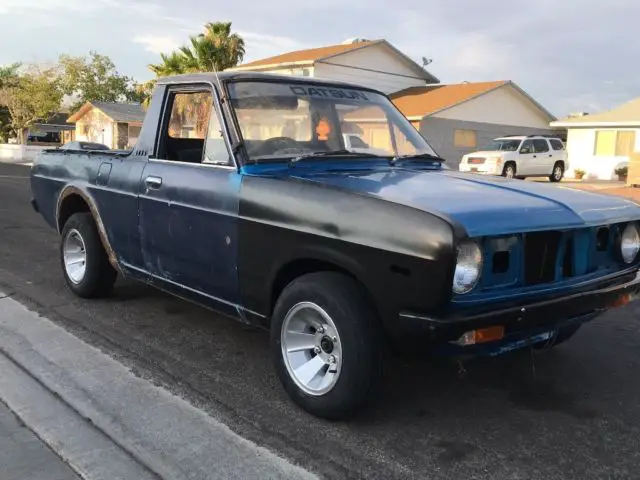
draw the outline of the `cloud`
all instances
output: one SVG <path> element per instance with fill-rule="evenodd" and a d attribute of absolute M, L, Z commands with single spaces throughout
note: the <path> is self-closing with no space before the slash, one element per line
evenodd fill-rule
<path fill-rule="evenodd" d="M 143 36 L 137 36 L 133 38 L 133 42 L 135 43 L 144 45 L 146 50 L 153 53 L 157 53 L 157 54 L 170 52 L 176 49 L 180 46 L 180 42 L 175 37 L 168 36 L 141 35 Z"/>

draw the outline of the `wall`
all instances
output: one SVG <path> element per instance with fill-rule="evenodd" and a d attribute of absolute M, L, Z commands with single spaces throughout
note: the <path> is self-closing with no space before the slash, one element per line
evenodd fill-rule
<path fill-rule="evenodd" d="M 443 111 L 433 114 L 434 117 L 469 121 L 481 121 L 485 123 L 513 126 L 519 126 L 543 129 L 548 129 L 551 118 L 543 112 L 532 102 L 520 93 L 517 89 L 510 85 L 506 85 L 488 93 Z"/>
<path fill-rule="evenodd" d="M 113 123 L 110 118 L 96 108 L 92 109 L 76 123 L 76 141 L 85 141 L 96 142 L 104 144 L 111 148 L 115 148 L 113 130 Z"/>
<path fill-rule="evenodd" d="M 315 64 L 314 77 L 348 82 L 359 84 L 380 90 L 388 94 L 413 86 L 424 86 L 426 81 L 418 77 L 418 73 L 412 69 L 395 54 L 383 45 L 374 45 L 337 56 Z M 358 67 L 385 72 L 401 74 L 408 77 L 397 76 L 352 68 L 351 67 Z M 348 67 L 338 66 L 334 64 L 348 65 Z"/>
<path fill-rule="evenodd" d="M 568 130 L 567 143 L 567 150 L 569 165 L 569 169 L 566 174 L 570 178 L 574 176 L 574 170 L 578 168 L 586 172 L 585 178 L 591 179 L 612 180 L 617 179 L 617 175 L 615 175 L 615 169 L 620 163 L 629 161 L 629 156 L 594 156 L 595 146 L 596 128 L 572 128 Z M 636 151 L 640 151 L 640 129 L 616 129 L 619 130 L 636 130 L 636 143 L 635 147 Z"/>
<path fill-rule="evenodd" d="M 6 144 L 0 144 L 0 162 L 11 163 L 25 163 L 32 162 L 39 153 L 43 150 L 55 148 L 55 146 L 38 146 L 28 145 Z"/>
<path fill-rule="evenodd" d="M 457 171 L 462 155 L 480 150 L 485 145 L 495 138 L 508 135 L 550 134 L 554 134 L 554 130 L 546 129 L 534 129 L 526 127 L 508 126 L 477 122 L 460 121 L 434 117 L 424 117 L 420 124 L 419 130 L 422 135 L 428 141 L 438 154 L 447 160 L 446 165 Z M 477 131 L 477 146 L 473 148 L 458 148 L 454 146 L 454 129 L 471 130 Z"/>
<path fill-rule="evenodd" d="M 289 67 L 277 69 L 267 70 L 262 71 L 261 73 L 270 73 L 280 75 L 299 76 L 306 76 L 313 77 L 314 75 L 314 66 L 305 66 L 303 67 Z"/>

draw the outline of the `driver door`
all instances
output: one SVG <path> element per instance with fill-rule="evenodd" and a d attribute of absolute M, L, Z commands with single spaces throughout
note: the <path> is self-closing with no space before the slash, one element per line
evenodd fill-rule
<path fill-rule="evenodd" d="M 210 86 L 172 88 L 169 93 L 155 158 L 150 158 L 142 173 L 139 198 L 139 227 L 145 267 L 154 281 L 172 289 L 178 288 L 203 295 L 224 307 L 240 303 L 237 273 L 238 214 L 241 179 L 230 153 L 222 130 L 217 101 Z"/>
<path fill-rule="evenodd" d="M 517 175 L 520 176 L 535 175 L 536 169 L 535 160 L 536 162 L 536 156 L 533 143 L 533 140 L 528 139 L 523 141 L 519 151 L 517 167 Z"/>

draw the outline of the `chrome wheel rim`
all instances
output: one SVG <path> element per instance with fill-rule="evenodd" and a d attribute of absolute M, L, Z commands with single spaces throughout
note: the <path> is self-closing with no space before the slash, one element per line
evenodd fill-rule
<path fill-rule="evenodd" d="M 506 178 L 511 178 L 511 180 L 514 176 L 514 170 L 510 167 L 509 166 L 506 170 Z"/>
<path fill-rule="evenodd" d="M 67 234 L 64 240 L 63 247 L 63 253 L 65 270 L 68 277 L 72 283 L 77 284 L 83 280 L 86 272 L 86 258 L 87 260 L 85 243 L 79 231 L 75 229 L 71 229 Z"/>
<path fill-rule="evenodd" d="M 310 302 L 301 302 L 291 308 L 284 319 L 281 332 L 281 349 L 285 365 L 290 376 L 299 388 L 309 395 L 318 396 L 326 394 L 334 388 L 340 375 L 342 364 L 342 346 L 337 328 L 328 314 L 319 306 Z"/>
<path fill-rule="evenodd" d="M 559 166 L 554 169 L 554 177 L 556 180 L 560 180 L 562 176 L 562 170 Z"/>

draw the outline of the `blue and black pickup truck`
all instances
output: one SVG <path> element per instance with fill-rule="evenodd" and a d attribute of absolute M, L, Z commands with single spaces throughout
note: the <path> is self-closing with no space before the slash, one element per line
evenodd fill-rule
<path fill-rule="evenodd" d="M 54 150 L 41 153 L 32 169 L 33 206 L 60 235 L 60 258 L 64 279 L 72 291 L 85 299 L 109 294 L 118 274 L 138 280 L 236 318 L 271 330 L 272 362 L 288 395 L 309 413 L 328 418 L 346 418 L 369 401 L 380 378 L 385 346 L 419 346 L 427 351 L 494 355 L 522 347 L 545 348 L 566 341 L 586 322 L 610 308 L 632 302 L 640 291 L 640 207 L 631 201 L 537 183 L 453 172 L 385 95 L 371 89 L 344 83 L 249 73 L 180 75 L 158 81 L 137 145 L 131 152 Z M 357 150 L 344 140 L 356 136 Z"/>

